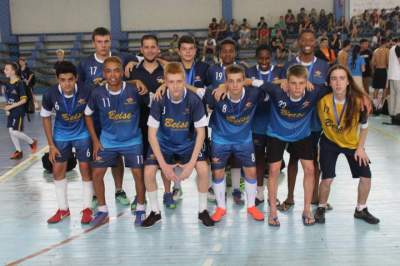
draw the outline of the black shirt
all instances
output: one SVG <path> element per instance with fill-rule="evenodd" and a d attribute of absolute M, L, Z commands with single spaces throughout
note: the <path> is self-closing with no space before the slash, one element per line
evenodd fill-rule
<path fill-rule="evenodd" d="M 364 77 L 371 77 L 371 71 L 370 62 L 372 58 L 372 51 L 368 49 L 360 52 L 361 57 L 363 57 L 365 62 L 365 70 L 362 75 Z"/>
<path fill-rule="evenodd" d="M 143 65 L 144 61 L 140 62 L 137 66 L 133 68 L 132 72 L 130 74 L 129 80 L 139 80 L 143 82 L 149 91 L 150 92 L 155 93 L 158 87 L 162 84 L 163 80 L 163 72 L 164 72 L 163 68 L 159 63 L 157 68 L 151 73 L 150 73 L 145 69 Z"/>

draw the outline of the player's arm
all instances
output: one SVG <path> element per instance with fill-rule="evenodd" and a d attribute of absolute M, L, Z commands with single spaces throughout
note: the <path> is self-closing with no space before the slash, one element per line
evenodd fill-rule
<path fill-rule="evenodd" d="M 359 136 L 359 142 L 356 150 L 354 155 L 355 159 L 359 164 L 360 166 L 364 165 L 366 166 L 370 163 L 368 156 L 365 151 L 365 145 L 368 132 L 368 115 L 365 111 L 361 113 L 360 118 L 360 122 L 361 126 Z"/>
<path fill-rule="evenodd" d="M 54 164 L 56 160 L 55 160 L 57 156 L 61 156 L 59 151 L 55 145 L 53 140 L 52 121 L 51 122 L 52 107 L 48 99 L 47 95 L 44 95 L 43 99 L 42 108 L 40 114 L 42 118 L 42 121 L 43 127 L 47 141 L 49 148 L 49 159 L 52 164 Z"/>
<path fill-rule="evenodd" d="M 94 102 L 95 102 L 94 97 L 90 97 L 89 102 L 86 107 L 84 112 L 85 116 L 85 122 L 91 138 L 93 145 L 93 159 L 96 160 L 97 158 L 97 154 L 100 150 L 104 149 L 103 148 L 98 137 L 96 133 L 94 124 L 92 116 L 95 111 Z"/>
<path fill-rule="evenodd" d="M 146 85 L 140 80 L 136 79 L 137 80 L 131 80 L 125 81 L 128 83 L 134 85 L 137 89 L 137 90 L 140 95 L 144 95 L 148 93 L 149 90 L 148 89 Z"/>

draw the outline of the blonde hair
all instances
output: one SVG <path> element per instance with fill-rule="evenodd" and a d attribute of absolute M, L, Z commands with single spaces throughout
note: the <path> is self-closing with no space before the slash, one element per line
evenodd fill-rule
<path fill-rule="evenodd" d="M 306 67 L 298 64 L 290 67 L 289 68 L 287 71 L 286 76 L 288 80 L 291 76 L 300 77 L 304 77 L 306 80 L 308 77 L 308 71 Z"/>
<path fill-rule="evenodd" d="M 123 69 L 123 65 L 122 62 L 120 58 L 116 56 L 111 56 L 107 58 L 104 61 L 104 66 L 105 66 L 110 63 L 113 63 L 118 64 L 121 69 Z"/>
<path fill-rule="evenodd" d="M 186 74 L 184 69 L 181 63 L 175 62 L 170 62 L 172 63 L 168 63 L 164 68 L 164 78 L 169 74 L 182 74 L 185 79 L 185 74 Z"/>

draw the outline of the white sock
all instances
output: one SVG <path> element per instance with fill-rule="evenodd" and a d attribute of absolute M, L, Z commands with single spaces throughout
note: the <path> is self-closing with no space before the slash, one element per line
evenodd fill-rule
<path fill-rule="evenodd" d="M 198 195 L 199 193 L 198 199 L 199 209 L 199 213 L 204 212 L 202 211 L 207 210 L 207 197 L 208 193 L 203 193 L 199 192 Z"/>
<path fill-rule="evenodd" d="M 357 210 L 357 211 L 361 211 L 366 208 L 367 208 L 367 205 L 366 204 L 362 205 L 363 204 L 357 204 L 357 208 L 356 206 Z"/>
<path fill-rule="evenodd" d="M 23 132 L 21 131 L 17 131 L 13 130 L 15 135 L 17 138 L 26 142 L 29 144 L 32 144 L 33 143 L 33 139 L 31 138 Z"/>
<path fill-rule="evenodd" d="M 65 178 L 61 180 L 54 180 L 56 195 L 58 206 L 59 209 L 62 210 L 66 210 L 68 209 L 67 192 L 67 181 Z"/>
<path fill-rule="evenodd" d="M 323 204 L 319 203 L 321 204 L 318 204 L 318 207 L 327 208 L 327 203 Z"/>
<path fill-rule="evenodd" d="M 9 132 L 11 140 L 17 151 L 22 151 L 19 139 L 18 138 L 14 133 L 15 132 L 17 132 L 11 128 L 9 128 Z"/>
<path fill-rule="evenodd" d="M 149 203 L 151 210 L 152 211 L 156 213 L 160 213 L 160 210 L 158 201 L 158 197 L 157 190 L 152 192 L 147 192 L 148 197 L 149 199 Z"/>
<path fill-rule="evenodd" d="M 257 198 L 260 200 L 264 200 L 264 186 L 257 186 Z"/>
<path fill-rule="evenodd" d="M 138 202 L 136 209 L 136 211 L 145 211 L 145 205 L 143 204 L 139 204 Z"/>
<path fill-rule="evenodd" d="M 255 199 L 257 191 L 257 180 L 255 179 L 251 179 L 245 178 L 245 189 L 247 201 L 247 208 L 249 208 L 255 206 Z"/>
<path fill-rule="evenodd" d="M 108 212 L 108 209 L 106 205 L 101 205 L 103 206 L 98 206 L 97 210 L 100 212 Z"/>
<path fill-rule="evenodd" d="M 89 208 L 91 208 L 91 204 L 94 193 L 93 182 L 91 181 L 83 181 L 83 207 L 84 209 Z"/>
<path fill-rule="evenodd" d="M 217 205 L 217 206 L 221 208 L 226 209 L 225 194 L 226 189 L 226 185 L 225 178 L 221 179 L 223 180 L 213 180 L 213 189 L 216 197 Z"/>
<path fill-rule="evenodd" d="M 232 187 L 232 189 L 240 189 L 240 183 L 241 173 L 241 169 L 239 168 L 232 168 L 231 171 Z"/>

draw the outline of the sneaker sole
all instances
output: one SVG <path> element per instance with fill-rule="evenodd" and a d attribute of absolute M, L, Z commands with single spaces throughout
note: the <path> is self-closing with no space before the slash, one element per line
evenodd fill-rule
<path fill-rule="evenodd" d="M 55 222 L 51 222 L 47 221 L 48 224 L 56 224 L 61 222 L 66 219 L 70 217 L 70 215 L 66 216 L 65 216 L 60 219 L 60 221 Z"/>
<path fill-rule="evenodd" d="M 150 226 L 142 226 L 141 224 L 141 227 L 144 227 L 142 228 L 147 229 L 152 227 L 161 222 L 161 219 L 157 221 L 152 225 Z"/>
<path fill-rule="evenodd" d="M 370 222 L 361 217 L 357 217 L 355 214 L 354 217 L 356 219 L 362 220 L 367 223 L 370 224 L 374 224 L 372 225 L 379 224 L 380 221 L 376 222 Z"/>

